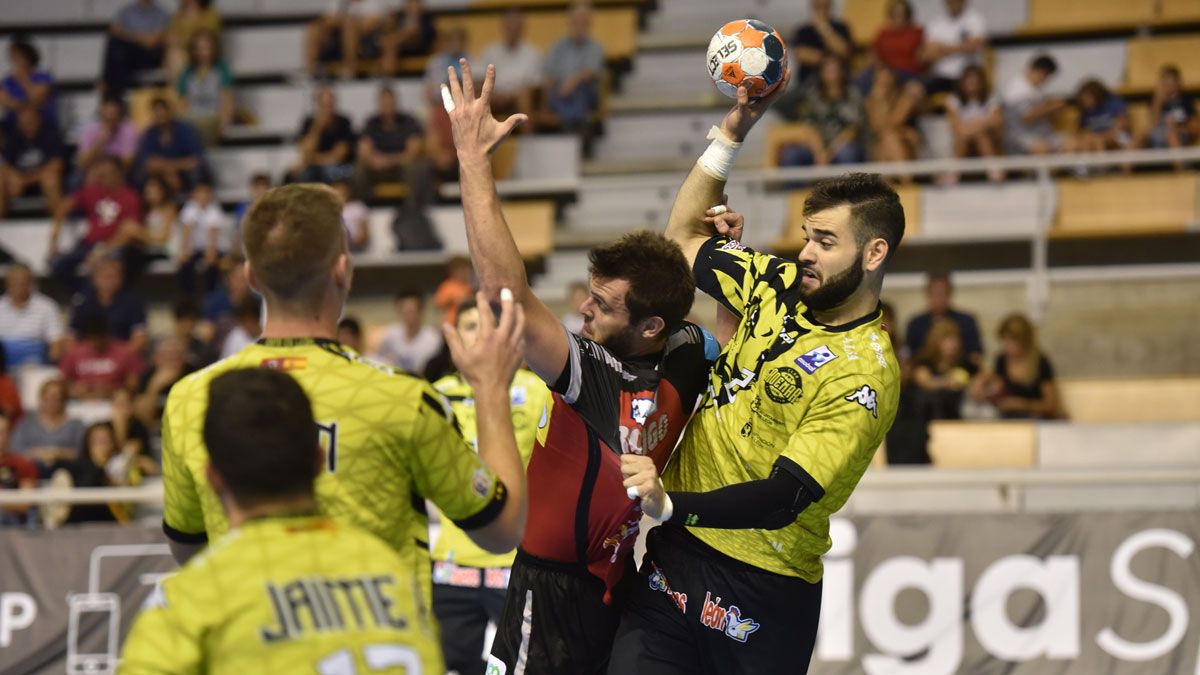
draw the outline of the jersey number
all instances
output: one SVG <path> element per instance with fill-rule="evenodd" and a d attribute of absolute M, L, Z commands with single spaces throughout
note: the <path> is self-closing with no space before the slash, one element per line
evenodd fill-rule
<path fill-rule="evenodd" d="M 422 675 L 421 662 L 417 653 L 409 647 L 397 644 L 376 644 L 363 647 L 363 655 L 369 671 L 380 671 L 398 667 L 403 668 L 408 675 Z M 349 648 L 344 648 L 324 658 L 317 663 L 318 675 L 356 675 L 356 668 L 353 654 Z"/>
<path fill-rule="evenodd" d="M 336 471 L 337 453 L 337 444 L 338 426 L 336 422 L 331 422 L 327 424 L 318 423 L 318 437 L 319 443 L 325 450 L 328 470 L 332 473 Z"/>

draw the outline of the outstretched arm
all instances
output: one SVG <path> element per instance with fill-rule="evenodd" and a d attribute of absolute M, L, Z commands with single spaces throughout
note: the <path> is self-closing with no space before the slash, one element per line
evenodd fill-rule
<path fill-rule="evenodd" d="M 749 132 L 770 106 L 788 87 L 791 74 L 785 74 L 783 82 L 768 96 L 752 101 L 744 87 L 739 88 L 737 102 L 723 120 L 718 133 L 719 138 L 714 138 L 714 146 L 723 145 L 726 149 L 722 152 L 719 147 L 714 147 L 705 152 L 686 178 L 678 193 L 669 217 L 665 235 L 680 245 L 690 264 L 694 264 L 695 258 L 702 243 L 717 233 L 713 225 L 705 221 L 706 211 L 713 205 L 721 203 L 729 168 L 737 149 Z"/>
<path fill-rule="evenodd" d="M 443 91 L 443 99 L 447 106 L 460 165 L 460 186 L 466 222 L 469 253 L 482 290 L 489 298 L 496 299 L 501 288 L 509 288 L 525 310 L 526 358 L 532 370 L 548 383 L 553 383 L 562 373 L 568 359 L 567 334 L 555 314 L 533 294 L 529 287 L 523 260 L 502 212 L 490 163 L 490 155 L 517 125 L 528 120 L 525 114 L 512 115 L 502 123 L 492 116 L 490 101 L 495 75 L 494 66 L 489 65 L 481 90 L 477 97 L 470 65 L 464 58 L 461 62 L 462 84 L 454 68 L 448 68 L 449 84 Z"/>

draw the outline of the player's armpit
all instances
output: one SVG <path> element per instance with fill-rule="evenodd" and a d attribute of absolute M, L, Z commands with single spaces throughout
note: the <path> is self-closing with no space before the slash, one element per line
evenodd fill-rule
<path fill-rule="evenodd" d="M 567 365 L 569 348 L 567 331 L 557 316 L 539 299 L 529 292 L 523 302 L 525 313 L 525 357 L 530 369 L 549 385 L 557 379 Z"/>
<path fill-rule="evenodd" d="M 674 509 L 669 523 L 687 526 L 726 529 L 779 529 L 791 524 L 804 509 L 824 496 L 824 489 L 800 467 L 782 456 L 776 463 L 768 478 L 735 484 L 704 493 L 669 492 Z"/>

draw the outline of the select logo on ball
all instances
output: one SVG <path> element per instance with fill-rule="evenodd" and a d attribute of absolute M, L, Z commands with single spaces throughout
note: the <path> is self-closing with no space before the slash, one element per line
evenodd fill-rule
<path fill-rule="evenodd" d="M 775 30 L 761 21 L 744 19 L 726 23 L 710 40 L 706 60 L 708 73 L 718 90 L 732 98 L 736 98 L 738 87 L 746 87 L 751 99 L 767 95 L 781 83 L 787 71 L 787 55 L 785 43 Z"/>

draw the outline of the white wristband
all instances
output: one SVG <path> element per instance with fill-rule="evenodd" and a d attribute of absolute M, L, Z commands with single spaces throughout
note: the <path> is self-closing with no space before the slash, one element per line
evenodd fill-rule
<path fill-rule="evenodd" d="M 673 514 L 673 503 L 668 493 L 664 492 L 664 505 L 663 510 L 658 520 L 660 522 L 666 522 L 670 520 Z"/>
<path fill-rule="evenodd" d="M 699 165 L 709 176 L 722 181 L 726 181 L 742 143 L 729 140 L 715 125 L 710 130 L 706 136 L 713 141 L 697 161 Z"/>

